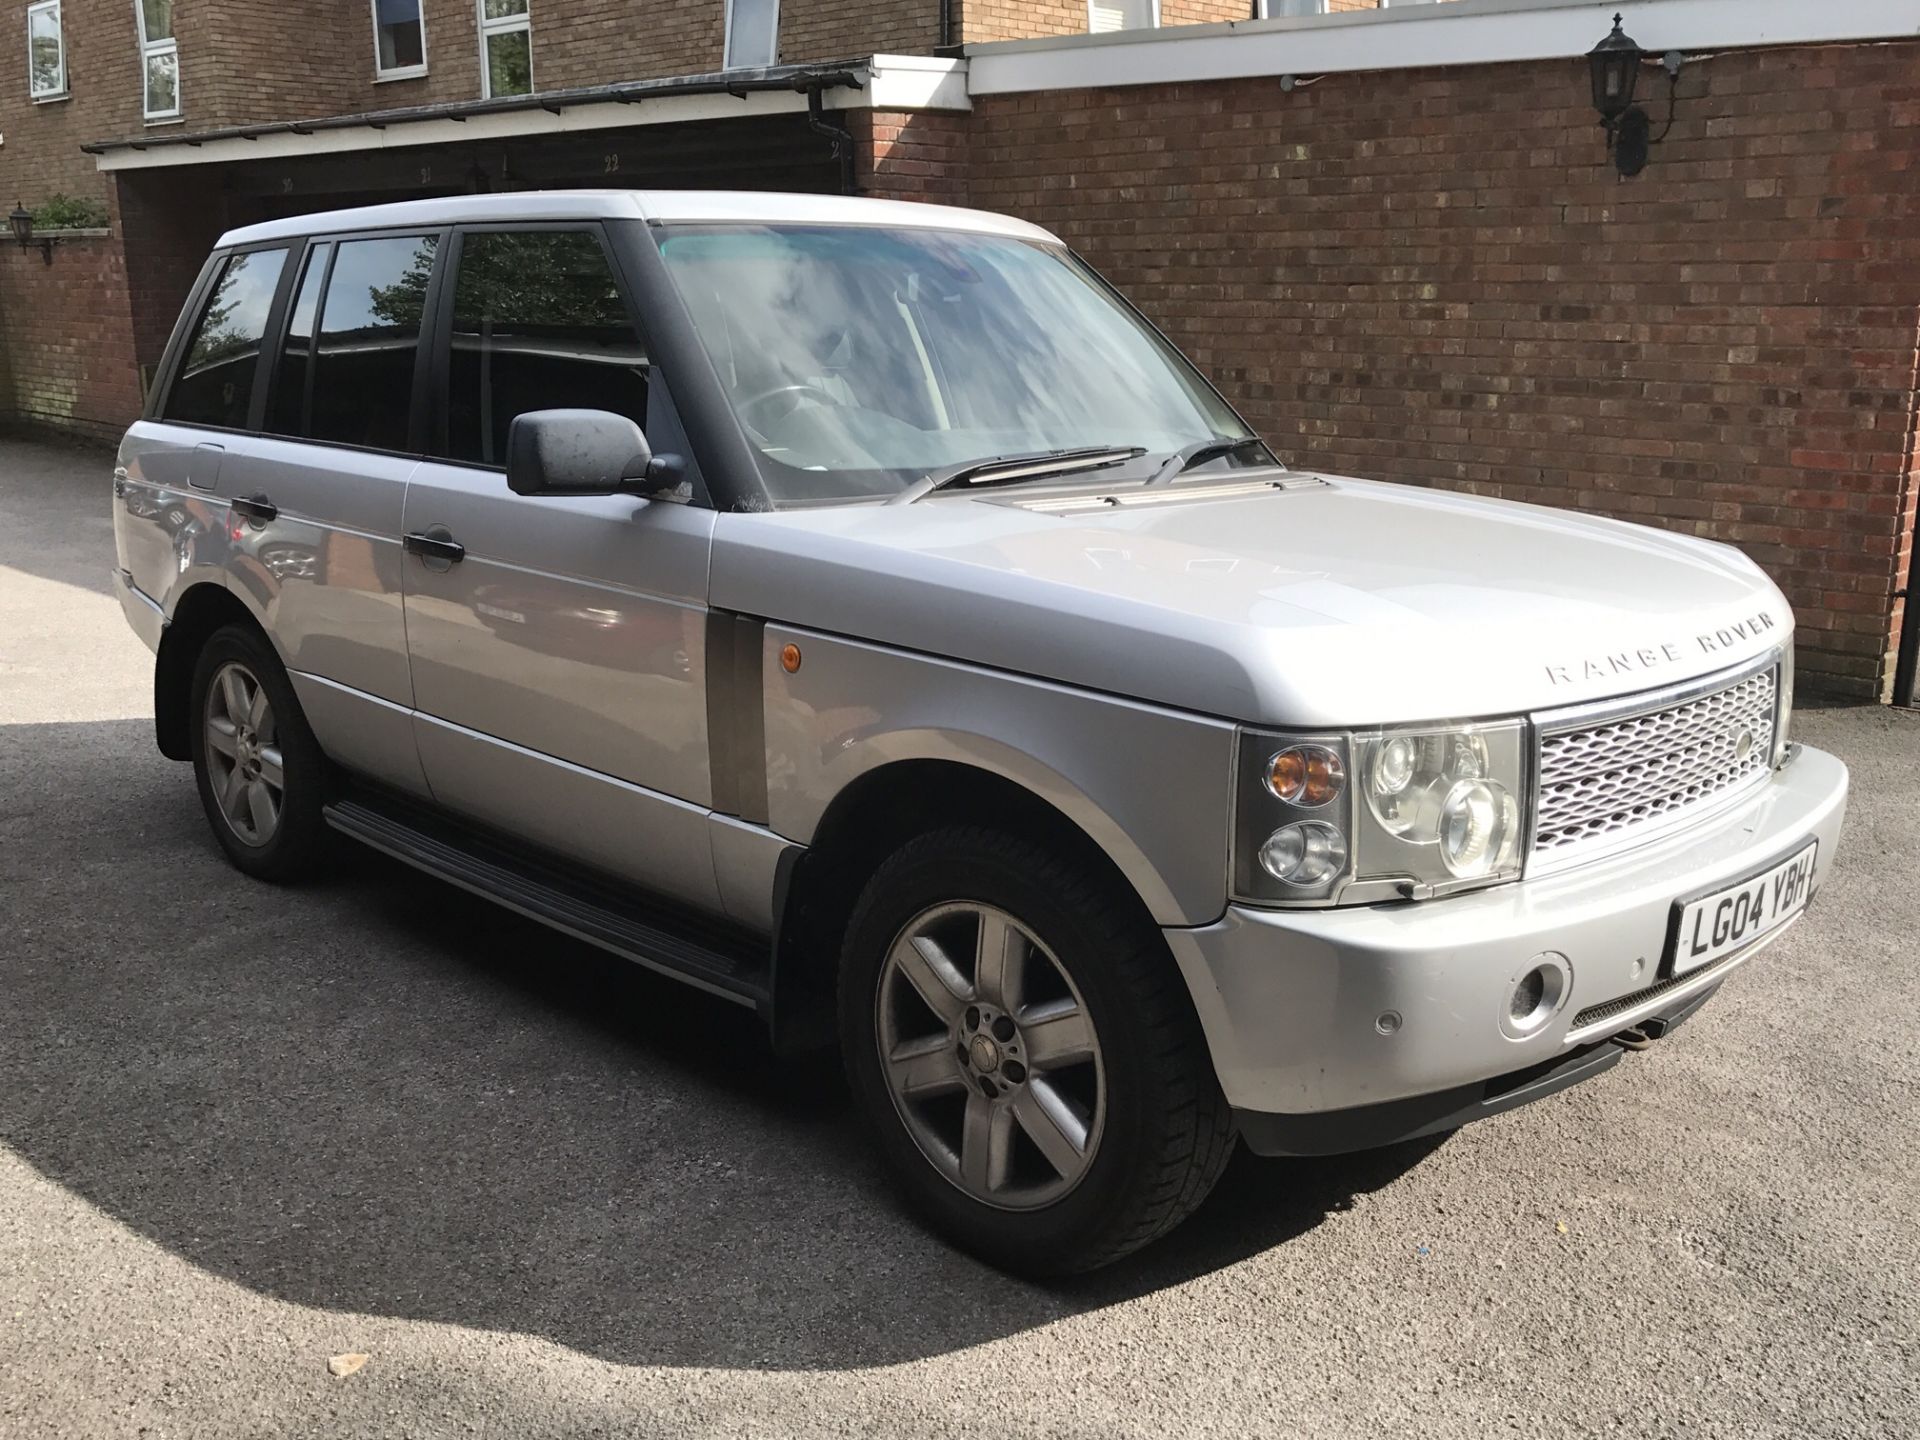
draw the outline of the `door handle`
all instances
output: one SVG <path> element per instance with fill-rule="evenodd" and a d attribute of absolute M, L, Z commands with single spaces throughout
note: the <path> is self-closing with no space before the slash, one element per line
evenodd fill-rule
<path fill-rule="evenodd" d="M 404 550 L 428 560 L 437 560 L 456 564 L 465 557 L 465 547 L 453 539 L 444 527 L 436 527 L 424 532 L 408 532 L 403 538 Z"/>
<path fill-rule="evenodd" d="M 256 495 L 251 497 L 236 497 L 230 501 L 231 508 L 249 520 L 259 524 L 266 524 L 276 519 L 278 514 L 277 506 L 264 495 Z"/>

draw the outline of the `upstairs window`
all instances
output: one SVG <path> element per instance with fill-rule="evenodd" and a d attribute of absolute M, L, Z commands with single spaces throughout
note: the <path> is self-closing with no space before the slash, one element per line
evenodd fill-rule
<path fill-rule="evenodd" d="M 1089 32 L 1097 34 L 1129 29 L 1156 27 L 1159 22 L 1159 0 L 1089 0 Z"/>
<path fill-rule="evenodd" d="M 529 94 L 533 89 L 529 0 L 479 0 L 483 96 L 489 98 Z"/>
<path fill-rule="evenodd" d="M 777 62 L 779 9 L 778 0 L 727 0 L 724 64 L 726 68 L 755 68 L 772 66 Z"/>
<path fill-rule="evenodd" d="M 29 6 L 27 13 L 30 93 L 33 100 L 64 98 L 67 92 L 67 82 L 60 0 L 43 0 Z"/>
<path fill-rule="evenodd" d="M 424 27 L 421 0 L 373 0 L 373 16 L 376 56 L 376 79 L 393 80 L 417 77 L 427 73 Z"/>
<path fill-rule="evenodd" d="M 174 33 L 173 0 L 135 0 L 143 62 L 143 106 L 145 119 L 153 120 L 177 118 L 181 113 L 178 52 Z"/>

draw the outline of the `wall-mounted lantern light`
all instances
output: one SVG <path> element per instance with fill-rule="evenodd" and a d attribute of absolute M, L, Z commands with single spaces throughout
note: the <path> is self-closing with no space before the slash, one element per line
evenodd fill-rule
<path fill-rule="evenodd" d="M 1662 61 L 1669 78 L 1670 100 L 1668 124 L 1659 137 L 1652 137 L 1647 113 L 1633 103 L 1641 65 L 1647 53 L 1623 31 L 1621 14 L 1615 14 L 1611 32 L 1589 52 L 1593 103 L 1608 134 L 1608 143 L 1616 168 L 1623 177 L 1637 175 L 1646 166 L 1650 145 L 1658 143 L 1671 130 L 1677 92 L 1677 80 L 1685 58 L 1677 51 L 1667 53 Z"/>
<path fill-rule="evenodd" d="M 33 233 L 34 225 L 32 214 L 26 210 L 23 204 L 18 203 L 8 218 L 12 234 L 22 249 L 30 249 L 35 242 Z M 51 266 L 53 257 L 53 242 L 51 237 L 42 237 L 39 241 L 45 263 Z"/>

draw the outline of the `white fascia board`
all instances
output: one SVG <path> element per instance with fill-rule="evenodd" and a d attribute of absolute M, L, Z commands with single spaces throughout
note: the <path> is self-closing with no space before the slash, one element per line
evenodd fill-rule
<path fill-rule="evenodd" d="M 556 113 L 536 107 L 457 120 L 438 119 L 312 130 L 305 134 L 280 131 L 250 139 L 235 137 L 208 140 L 196 146 L 168 145 L 144 149 L 118 147 L 95 156 L 98 171 L 115 171 L 292 158 L 666 124 L 677 124 L 800 113 L 807 109 L 806 96 L 798 91 L 764 90 L 738 97 L 723 93 L 644 98 L 634 103 L 569 101 Z M 853 67 L 862 80 L 861 88 L 836 88 L 822 93 L 827 109 L 968 110 L 967 62 L 949 58 L 886 55 Z"/>
<path fill-rule="evenodd" d="M 824 94 L 830 108 L 869 108 L 885 111 L 926 110 L 964 111 L 971 109 L 968 61 L 959 58 L 894 55 L 874 55 L 867 63 L 868 83 L 865 92 L 829 91 Z"/>
<path fill-rule="evenodd" d="M 1512 62 L 1584 56 L 1610 30 L 1614 13 L 1622 14 L 1625 31 L 1648 52 L 1887 40 L 1920 37 L 1920 5 L 1914 0 L 1458 0 L 1445 4 L 1283 19 L 969 46 L 969 85 L 974 96 L 1069 89 Z"/>

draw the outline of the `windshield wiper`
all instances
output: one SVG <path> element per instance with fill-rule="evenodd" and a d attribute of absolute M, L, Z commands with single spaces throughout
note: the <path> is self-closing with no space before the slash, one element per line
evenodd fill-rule
<path fill-rule="evenodd" d="M 1043 451 L 1028 454 L 985 457 L 935 471 L 916 481 L 890 499 L 889 504 L 909 504 L 937 491 L 951 488 L 1007 484 L 1121 464 L 1145 453 L 1144 447 L 1097 446 Z"/>
<path fill-rule="evenodd" d="M 1250 435 L 1236 438 L 1212 437 L 1192 443 L 1173 453 L 1145 483 L 1148 487 L 1166 484 L 1184 472 L 1210 460 L 1232 455 L 1256 445 L 1264 447 L 1264 442 L 1257 436 Z"/>

